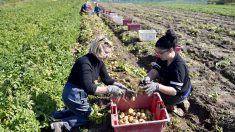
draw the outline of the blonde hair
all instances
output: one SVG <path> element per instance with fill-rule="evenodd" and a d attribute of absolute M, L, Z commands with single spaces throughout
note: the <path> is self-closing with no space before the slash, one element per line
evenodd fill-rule
<path fill-rule="evenodd" d="M 112 43 L 107 37 L 103 36 L 99 36 L 95 39 L 96 40 L 92 42 L 90 46 L 89 53 L 93 53 L 95 55 L 99 58 L 103 58 L 105 53 L 104 52 L 104 48 L 107 47 L 112 48 L 113 51 L 113 45 Z"/>

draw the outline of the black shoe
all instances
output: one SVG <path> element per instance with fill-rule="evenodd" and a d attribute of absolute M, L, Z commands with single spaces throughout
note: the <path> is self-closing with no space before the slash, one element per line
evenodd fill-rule
<path fill-rule="evenodd" d="M 56 111 L 52 113 L 52 117 L 55 119 L 63 119 L 70 116 L 75 115 L 72 111 L 68 109 L 63 109 L 65 110 L 57 111 Z"/>

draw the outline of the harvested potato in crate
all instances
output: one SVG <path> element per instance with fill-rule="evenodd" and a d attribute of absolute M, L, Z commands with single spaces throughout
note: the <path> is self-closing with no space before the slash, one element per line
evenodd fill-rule
<path fill-rule="evenodd" d="M 170 121 L 170 119 L 163 102 L 158 92 L 156 94 L 149 96 L 145 94 L 136 96 L 135 100 L 128 99 L 125 97 L 112 97 L 111 100 L 111 120 L 112 128 L 113 126 L 115 132 L 125 132 L 150 131 L 148 132 L 157 131 L 163 131 L 166 125 L 166 123 Z"/>
<path fill-rule="evenodd" d="M 150 121 L 154 120 L 153 118 L 153 114 L 149 111 L 151 110 L 145 109 L 134 109 L 130 108 L 126 111 L 119 111 L 118 114 L 118 121 L 119 119 L 118 123 L 121 125 L 122 124 L 137 123 L 141 122 L 141 123 L 146 121 Z"/>

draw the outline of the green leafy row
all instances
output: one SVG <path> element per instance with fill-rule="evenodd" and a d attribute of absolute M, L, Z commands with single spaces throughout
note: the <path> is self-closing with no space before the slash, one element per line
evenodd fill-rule
<path fill-rule="evenodd" d="M 50 113 L 57 108 L 62 107 L 61 97 L 62 89 L 73 62 L 73 58 L 70 50 L 79 35 L 80 23 L 80 17 L 79 12 L 82 1 L 70 0 L 59 0 L 55 1 L 49 0 L 37 0 L 39 1 L 21 2 L 21 4 L 5 7 L 0 7 L 0 15 L 1 19 L 0 24 L 0 62 L 1 60 L 0 69 L 0 125 L 1 123 L 0 129 L 3 129 L 11 131 L 38 131 L 48 125 Z"/>

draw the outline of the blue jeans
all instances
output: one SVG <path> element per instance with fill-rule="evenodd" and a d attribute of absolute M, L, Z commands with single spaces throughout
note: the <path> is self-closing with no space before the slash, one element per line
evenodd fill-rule
<path fill-rule="evenodd" d="M 73 112 L 76 114 L 76 113 L 80 113 L 82 111 L 90 111 L 91 109 L 90 105 L 88 101 L 88 95 L 83 89 L 79 89 L 77 86 L 70 83 L 67 83 L 64 88 L 62 96 L 62 98 L 66 106 L 67 107 Z"/>
<path fill-rule="evenodd" d="M 79 89 L 77 86 L 70 83 L 67 83 L 64 88 L 62 96 L 63 101 L 65 105 L 73 114 L 69 116 L 62 119 L 63 122 L 65 122 L 64 125 L 67 128 L 65 129 L 71 130 L 71 128 L 76 127 L 87 124 L 89 120 L 88 118 L 91 112 L 91 108 L 89 103 L 88 100 L 88 96 L 86 92 L 82 89 Z"/>

